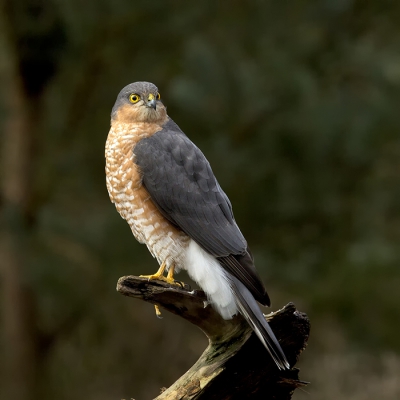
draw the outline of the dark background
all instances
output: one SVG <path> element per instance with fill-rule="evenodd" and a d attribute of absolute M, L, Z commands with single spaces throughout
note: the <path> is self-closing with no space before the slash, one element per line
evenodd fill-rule
<path fill-rule="evenodd" d="M 117 294 L 114 286 L 121 275 L 155 272 L 157 265 L 144 246 L 139 245 L 109 200 L 105 185 L 104 146 L 109 127 L 110 112 L 119 90 L 131 81 L 146 80 L 156 83 L 171 116 L 204 152 L 233 205 L 236 218 L 252 249 L 276 310 L 291 300 L 312 319 L 310 343 L 300 362 L 301 378 L 313 383 L 293 399 L 387 400 L 400 398 L 400 338 L 400 211 L 400 2 L 380 0 L 214 1 L 191 2 L 147 0 L 0 0 L 1 229 L 0 236 L 1 287 L 1 333 L 0 398 L 21 400 L 72 399 L 151 399 L 189 368 L 207 345 L 205 337 L 192 326 L 165 312 L 163 321 L 156 318 L 152 306 Z"/>

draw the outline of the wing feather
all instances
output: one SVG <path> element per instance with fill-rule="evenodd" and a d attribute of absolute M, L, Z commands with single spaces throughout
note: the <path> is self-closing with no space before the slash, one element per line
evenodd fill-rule
<path fill-rule="evenodd" d="M 173 224 L 178 227 L 194 240 L 206 251 L 216 257 L 224 268 L 242 282 L 247 287 L 257 300 L 263 304 L 269 304 L 269 298 L 252 262 L 252 258 L 249 254 L 246 241 L 236 223 L 234 218 L 230 201 L 219 185 L 213 173 L 209 163 L 199 148 L 190 141 L 173 121 L 169 120 L 162 130 L 147 138 L 141 140 L 134 148 L 134 160 L 142 174 L 143 184 L 149 193 L 152 200 L 163 215 Z"/>

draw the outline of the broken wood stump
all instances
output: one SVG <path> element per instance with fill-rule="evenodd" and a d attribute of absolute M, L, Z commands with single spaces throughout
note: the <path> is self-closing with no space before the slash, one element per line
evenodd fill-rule
<path fill-rule="evenodd" d="M 137 298 L 158 306 L 187 320 L 201 329 L 209 339 L 209 344 L 198 360 L 187 372 L 168 388 L 161 393 L 155 400 L 241 400 L 245 399 L 282 400 L 289 400 L 296 388 L 307 385 L 307 383 L 299 380 L 298 375 L 299 370 L 294 367 L 301 353 L 306 347 L 310 329 L 310 325 L 307 315 L 298 311 L 292 302 L 281 309 L 266 316 L 292 368 L 286 371 L 280 371 L 262 344 L 240 314 L 229 320 L 224 320 L 208 303 L 204 292 L 176 286 L 160 281 L 134 276 L 125 276 L 118 280 L 117 291 L 126 296 Z"/>

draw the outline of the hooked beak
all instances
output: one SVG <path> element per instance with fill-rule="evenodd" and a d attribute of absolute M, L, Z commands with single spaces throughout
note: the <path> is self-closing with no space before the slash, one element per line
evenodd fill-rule
<path fill-rule="evenodd" d="M 150 108 L 156 109 L 156 100 L 153 94 L 149 94 L 147 101 L 147 102 L 146 106 Z"/>

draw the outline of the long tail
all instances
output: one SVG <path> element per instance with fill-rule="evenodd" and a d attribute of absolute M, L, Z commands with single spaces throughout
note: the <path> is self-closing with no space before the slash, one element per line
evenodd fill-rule
<path fill-rule="evenodd" d="M 287 360 L 285 355 L 278 341 L 260 309 L 256 301 L 248 289 L 236 278 L 229 273 L 232 284 L 232 288 L 236 298 L 237 305 L 241 313 L 254 331 L 270 354 L 277 366 L 281 370 L 290 369 L 290 365 Z"/>

